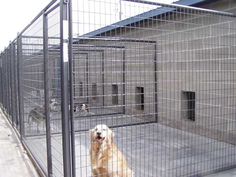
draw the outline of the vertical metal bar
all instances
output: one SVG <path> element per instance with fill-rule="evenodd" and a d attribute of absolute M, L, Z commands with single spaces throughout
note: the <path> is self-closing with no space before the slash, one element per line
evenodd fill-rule
<path fill-rule="evenodd" d="M 15 117 L 14 106 L 15 102 L 14 98 L 15 100 L 14 91 L 14 77 L 13 72 L 14 54 L 13 47 L 13 43 L 11 43 L 10 46 L 10 67 L 9 65 L 10 73 L 10 80 L 11 96 L 11 112 L 12 124 L 14 127 L 15 121 Z"/>
<path fill-rule="evenodd" d="M 5 70 L 6 68 L 5 75 L 6 87 L 5 92 L 6 90 L 6 111 L 8 119 L 9 119 L 9 107 L 10 109 L 9 102 L 9 86 L 8 71 L 9 73 L 8 69 L 8 65 L 9 53 L 8 47 L 6 50 L 5 65 Z"/>
<path fill-rule="evenodd" d="M 155 42 L 154 49 L 154 53 L 155 51 L 154 56 L 154 87 L 155 91 L 154 89 L 155 101 L 155 121 L 158 122 L 158 92 L 157 94 L 158 90 L 158 80 L 157 76 L 158 78 L 157 73 L 158 75 L 157 70 L 157 45 Z"/>
<path fill-rule="evenodd" d="M 86 69 L 86 77 L 85 75 L 86 79 L 86 85 L 87 87 L 86 86 L 87 96 L 87 104 L 89 101 L 89 88 L 88 90 L 89 84 L 89 58 L 87 54 L 86 56 L 86 67 L 85 65 Z"/>
<path fill-rule="evenodd" d="M 11 55 L 11 48 L 10 44 L 8 48 L 8 52 L 7 57 L 8 55 L 7 62 L 7 75 L 8 87 L 8 91 L 7 89 L 8 93 L 8 98 L 7 96 L 8 102 L 8 117 L 12 124 L 11 109 L 11 73 L 10 69 Z"/>
<path fill-rule="evenodd" d="M 4 99 L 4 109 L 6 113 L 7 111 L 8 107 L 7 96 L 8 98 L 7 91 L 7 73 L 6 75 L 7 71 L 7 67 L 6 63 L 7 59 L 7 49 L 5 49 L 4 56 L 4 74 L 3 72 L 4 76 L 4 92 L 5 90 Z"/>
<path fill-rule="evenodd" d="M 71 140 L 71 159 L 72 159 L 71 163 L 72 173 L 72 177 L 76 177 L 76 164 L 75 155 L 76 157 L 75 150 L 75 143 L 74 124 L 74 96 L 73 81 L 73 26 L 72 21 L 73 23 L 72 14 L 72 0 L 69 0 L 68 3 L 68 27 L 69 31 L 68 36 L 69 34 L 68 48 L 69 66 L 69 76 L 70 94 L 70 116 Z"/>
<path fill-rule="evenodd" d="M 21 141 L 23 140 L 24 134 L 24 110 L 23 101 L 22 84 L 22 74 L 23 70 L 22 63 L 23 62 L 22 57 L 22 36 L 18 36 L 17 39 L 17 59 L 18 63 L 17 61 L 18 73 L 18 87 L 19 109 L 20 128 Z"/>
<path fill-rule="evenodd" d="M 102 91 L 103 99 L 102 97 L 103 101 L 102 99 L 103 102 L 103 106 L 105 106 L 105 91 L 104 86 L 105 88 L 104 84 L 105 86 L 105 76 L 104 69 L 105 71 L 104 66 L 104 59 L 105 61 L 104 56 L 104 52 L 103 50 L 101 54 L 102 56 Z"/>
<path fill-rule="evenodd" d="M 122 55 L 123 63 L 123 68 L 122 66 L 123 71 L 122 82 L 123 91 L 122 96 L 123 94 L 123 101 L 122 99 L 123 103 L 123 106 L 122 104 L 123 108 L 123 114 L 127 113 L 126 112 L 125 107 L 126 107 L 125 103 L 126 105 L 126 99 L 125 101 L 126 97 L 126 87 L 125 89 L 126 86 L 125 81 L 126 83 L 125 77 L 126 77 L 125 73 L 126 71 L 125 66 L 126 68 L 126 64 L 125 61 L 126 63 L 125 54 L 125 49 L 123 49 L 123 55 L 122 53 L 123 57 Z"/>
<path fill-rule="evenodd" d="M 2 58 L 2 87 L 1 85 L 2 91 L 2 106 L 4 110 L 4 97 L 5 99 L 4 95 L 4 91 L 3 93 L 4 87 L 4 83 L 5 85 L 4 80 L 4 53 L 3 51 Z"/>
<path fill-rule="evenodd" d="M 2 107 L 3 105 L 3 87 L 2 89 L 3 84 L 2 73 L 2 61 L 3 57 L 1 53 L 0 58 L 0 103 Z"/>
<path fill-rule="evenodd" d="M 49 58 L 48 49 L 48 23 L 47 16 L 48 15 L 44 14 L 43 19 L 43 44 L 44 62 L 44 94 L 45 108 L 46 126 L 46 137 L 47 155 L 47 162 L 48 176 L 51 177 L 53 176 L 52 165 L 52 160 L 51 143 L 51 132 L 50 123 L 51 117 L 50 119 L 49 101 L 49 76 L 48 69 L 49 61 L 48 63 Z"/>
<path fill-rule="evenodd" d="M 12 65 L 11 63 L 12 71 L 12 91 L 13 89 L 12 96 L 13 94 L 12 98 L 13 96 L 12 101 L 13 102 L 12 104 L 13 108 L 12 106 L 13 112 L 14 125 L 15 127 L 17 126 L 17 122 L 16 103 L 17 99 L 16 101 L 16 90 L 15 75 L 16 77 L 15 72 L 15 43 L 12 43 Z"/>
<path fill-rule="evenodd" d="M 18 102 L 18 97 L 19 99 L 17 88 L 18 88 L 17 85 L 17 80 L 18 82 L 17 75 L 17 63 L 16 65 L 17 60 L 16 43 L 14 43 L 14 48 L 13 46 L 14 54 L 14 59 L 13 63 L 14 71 L 14 85 L 15 101 L 15 106 L 14 110 L 15 108 L 15 112 L 16 126 L 18 130 L 19 121 Z"/>
<path fill-rule="evenodd" d="M 67 36 L 66 31 L 68 27 L 67 16 L 67 5 L 69 5 L 64 2 L 64 0 L 60 0 L 60 49 L 61 69 L 61 93 L 62 101 L 61 105 L 62 115 L 62 132 L 63 152 L 63 166 L 64 176 L 69 177 L 71 177 L 71 163 L 70 142 L 70 134 L 69 114 L 68 93 L 68 57 L 66 52 L 68 51 L 67 45 L 64 43 Z"/>

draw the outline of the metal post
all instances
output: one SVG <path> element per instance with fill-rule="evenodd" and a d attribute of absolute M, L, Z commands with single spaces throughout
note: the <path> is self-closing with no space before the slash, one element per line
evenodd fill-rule
<path fill-rule="evenodd" d="M 51 144 L 51 136 L 50 119 L 49 101 L 49 76 L 48 69 L 49 61 L 48 63 L 49 58 L 48 51 L 48 21 L 47 16 L 48 15 L 44 14 L 43 19 L 43 44 L 44 62 L 44 94 L 45 108 L 46 126 L 46 137 L 47 155 L 47 162 L 48 176 L 51 177 L 53 176 L 52 165 L 52 161 Z"/>
<path fill-rule="evenodd" d="M 86 88 L 87 96 L 86 94 L 87 99 L 87 103 L 89 103 L 89 87 L 88 89 L 89 85 L 89 59 L 87 54 L 86 59 L 86 77 L 85 75 L 86 79 Z"/>
<path fill-rule="evenodd" d="M 68 49 L 67 41 L 68 35 L 67 30 L 68 26 L 67 7 L 68 3 L 63 0 L 60 0 L 60 49 L 61 69 L 61 94 L 62 100 L 61 104 L 62 116 L 62 131 L 63 151 L 63 164 L 64 176 L 69 177 L 71 177 L 71 161 L 70 142 L 70 131 L 69 114 L 68 93 L 68 53 L 67 55 Z"/>
<path fill-rule="evenodd" d="M 25 132 L 24 125 L 24 110 L 23 101 L 22 84 L 22 74 L 23 70 L 22 63 L 23 62 L 22 59 L 22 36 L 18 36 L 17 39 L 17 60 L 18 76 L 18 87 L 19 109 L 20 128 L 21 142 L 24 136 L 24 130 Z"/>
<path fill-rule="evenodd" d="M 10 67 L 9 65 L 10 73 L 10 85 L 11 91 L 10 89 L 11 93 L 11 112 L 12 124 L 14 127 L 15 121 L 15 108 L 14 110 L 15 106 L 14 108 L 15 103 L 14 88 L 14 77 L 13 73 L 14 67 L 13 69 L 14 57 L 14 52 L 13 43 L 11 43 L 10 46 Z"/>
<path fill-rule="evenodd" d="M 3 71 L 4 79 L 4 92 L 5 90 L 4 94 L 5 92 L 4 97 L 4 110 L 6 114 L 8 107 L 8 106 L 7 102 L 8 104 L 7 99 L 8 95 L 7 94 L 7 74 L 6 76 L 7 70 L 6 64 L 7 58 L 7 49 L 5 49 L 4 56 L 4 73 Z"/>
<path fill-rule="evenodd" d="M 0 56 L 0 103 L 2 107 L 3 101 L 3 90 L 2 85 L 3 87 L 2 73 L 2 53 Z"/>
<path fill-rule="evenodd" d="M 5 56 L 4 52 L 5 54 L 5 50 L 2 55 L 2 98 L 3 111 L 5 108 L 5 94 L 4 93 L 6 92 L 3 92 L 4 90 L 5 82 L 4 73 L 5 69 L 4 64 Z"/>
<path fill-rule="evenodd" d="M 157 94 L 158 90 L 158 82 L 157 73 L 158 75 L 157 70 L 157 45 L 155 42 L 154 49 L 154 53 L 155 51 L 154 56 L 154 87 L 155 103 L 155 121 L 158 122 L 158 92 Z"/>
<path fill-rule="evenodd" d="M 104 68 L 104 64 L 105 60 L 104 62 L 105 58 L 104 59 L 105 55 L 104 57 L 104 51 L 101 53 L 102 57 L 102 91 L 103 99 L 102 97 L 103 106 L 105 106 L 105 87 L 104 89 L 105 85 L 105 72 L 104 74 L 105 70 Z"/>
<path fill-rule="evenodd" d="M 6 90 L 5 88 L 6 94 L 6 108 L 8 109 L 6 109 L 8 120 L 9 118 L 9 111 L 10 107 L 9 98 L 10 97 L 9 92 L 9 83 L 8 72 L 9 74 L 8 68 L 9 54 L 9 50 L 7 47 L 6 51 L 5 66 L 6 71 L 5 72 Z"/>
<path fill-rule="evenodd" d="M 74 126 L 74 100 L 73 95 L 74 97 L 73 82 L 73 37 L 72 14 L 72 0 L 69 0 L 68 5 L 68 22 L 69 36 L 68 47 L 69 67 L 69 71 L 70 97 L 70 111 L 71 135 L 71 146 L 72 170 L 72 177 L 76 177 L 76 169 L 75 150 L 75 136 L 74 131 L 75 133 Z"/>
<path fill-rule="evenodd" d="M 122 76 L 123 74 L 122 80 L 123 94 L 122 92 L 123 98 L 122 102 L 123 101 L 122 105 L 123 103 L 122 107 L 123 105 L 123 114 L 125 114 L 126 110 L 125 109 L 126 105 L 125 107 L 126 102 L 125 98 L 126 100 L 126 87 L 125 89 L 126 86 L 125 81 L 126 83 L 125 76 L 126 78 L 125 72 L 126 72 L 125 68 L 126 66 L 125 61 L 126 63 L 125 54 L 125 49 L 123 49 L 123 55 L 122 53 L 123 57 L 122 55 L 123 63 L 123 65 L 122 70 L 123 68 L 123 72 Z"/>
<path fill-rule="evenodd" d="M 8 52 L 7 67 L 7 71 L 8 69 L 7 73 L 8 87 L 8 107 L 9 105 L 8 113 L 8 117 L 12 124 L 12 119 L 11 110 L 12 106 L 10 105 L 12 104 L 11 101 L 11 96 L 12 98 L 11 91 L 11 69 L 10 71 L 11 67 L 10 69 L 11 61 L 11 46 L 10 44 L 8 48 Z"/>
<path fill-rule="evenodd" d="M 19 122 L 19 118 L 18 105 L 18 98 L 19 100 L 18 94 L 17 87 L 18 89 L 17 84 L 18 81 L 17 76 L 17 67 L 16 62 L 17 62 L 16 47 L 16 43 L 14 43 L 14 48 L 13 46 L 14 54 L 13 68 L 14 74 L 14 86 L 15 100 L 15 104 L 14 102 L 15 106 L 15 117 L 16 123 L 15 121 L 16 125 L 17 129 L 18 129 Z"/>

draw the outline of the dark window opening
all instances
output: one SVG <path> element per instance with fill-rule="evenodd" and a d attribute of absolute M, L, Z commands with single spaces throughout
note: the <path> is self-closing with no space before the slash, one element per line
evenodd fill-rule
<path fill-rule="evenodd" d="M 80 82 L 79 85 L 79 96 L 83 96 L 83 82 Z"/>
<path fill-rule="evenodd" d="M 92 99 L 96 100 L 97 96 L 97 85 L 98 84 L 94 83 L 92 85 Z"/>
<path fill-rule="evenodd" d="M 144 110 L 144 87 L 136 87 L 135 94 L 136 109 L 139 110 Z"/>
<path fill-rule="evenodd" d="M 195 121 L 195 92 L 187 91 L 182 91 L 182 107 L 183 117 L 188 119 L 192 121 Z"/>
<path fill-rule="evenodd" d="M 118 85 L 114 84 L 112 86 L 112 104 L 114 105 L 118 105 Z"/>

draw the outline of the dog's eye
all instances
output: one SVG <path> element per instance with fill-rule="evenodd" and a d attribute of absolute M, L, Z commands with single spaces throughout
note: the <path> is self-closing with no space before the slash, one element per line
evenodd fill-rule
<path fill-rule="evenodd" d="M 95 132 L 96 131 L 99 129 L 95 128 Z"/>

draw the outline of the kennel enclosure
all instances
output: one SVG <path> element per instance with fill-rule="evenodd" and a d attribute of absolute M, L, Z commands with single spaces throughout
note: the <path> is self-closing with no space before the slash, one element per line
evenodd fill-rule
<path fill-rule="evenodd" d="M 13 126 L 19 134 L 22 142 L 42 175 L 49 176 L 83 177 L 92 176 L 89 151 L 90 147 L 90 141 L 89 130 L 93 128 L 98 124 L 107 124 L 115 134 L 115 142 L 127 159 L 129 166 L 134 172 L 136 177 L 160 177 L 179 177 L 202 176 L 213 172 L 235 167 L 236 161 L 236 137 L 235 130 L 236 126 L 235 63 L 236 52 L 235 47 L 236 26 L 235 19 L 236 3 L 232 0 L 218 0 L 213 2 L 205 0 L 180 0 L 171 5 L 154 1 L 130 0 L 117 1 L 109 0 L 98 0 L 94 1 L 84 0 L 53 0 L 9 45 L 0 55 L 0 100 L 2 109 Z M 43 123 L 39 125 L 29 118 L 29 112 L 36 107 L 40 107 L 46 110 L 42 114 Z M 57 103 L 57 111 L 50 111 L 50 102 L 54 98 Z M 81 112 L 79 107 L 83 104 L 88 104 L 89 112 Z"/>

